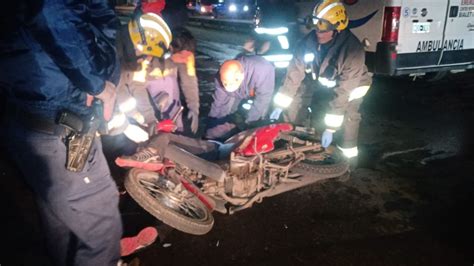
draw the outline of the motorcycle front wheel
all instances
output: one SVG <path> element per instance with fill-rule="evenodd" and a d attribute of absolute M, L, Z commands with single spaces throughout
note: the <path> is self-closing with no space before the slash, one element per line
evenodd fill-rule
<path fill-rule="evenodd" d="M 176 229 L 190 234 L 199 235 L 203 235 L 210 231 L 214 223 L 214 219 L 209 209 L 192 193 L 185 189 L 181 182 L 172 180 L 180 180 L 161 175 L 160 173 L 133 168 L 126 176 L 124 185 L 127 191 L 130 195 L 138 204 L 152 215 L 166 224 Z"/>

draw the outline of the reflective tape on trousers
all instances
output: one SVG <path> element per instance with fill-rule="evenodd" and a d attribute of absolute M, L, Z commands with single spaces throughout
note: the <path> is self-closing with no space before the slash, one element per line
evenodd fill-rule
<path fill-rule="evenodd" d="M 364 97 L 368 91 L 370 87 L 371 86 L 361 86 L 356 88 L 350 93 L 349 100 L 350 101 Z"/>
<path fill-rule="evenodd" d="M 352 158 L 358 156 L 358 147 L 346 148 L 342 148 L 338 146 L 338 148 L 342 151 L 343 155 L 347 158 Z"/>

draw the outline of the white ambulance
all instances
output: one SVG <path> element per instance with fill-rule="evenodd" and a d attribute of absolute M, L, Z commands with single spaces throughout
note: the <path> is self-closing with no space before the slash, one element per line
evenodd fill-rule
<path fill-rule="evenodd" d="M 448 71 L 457 72 L 474 68 L 474 0 L 342 0 L 346 7 L 350 20 L 349 28 L 365 45 L 367 53 L 367 65 L 370 71 L 377 74 L 396 76 L 397 75 L 422 75 L 429 72 L 444 73 Z M 316 1 L 297 1 L 300 11 L 300 16 L 307 12 Z"/>

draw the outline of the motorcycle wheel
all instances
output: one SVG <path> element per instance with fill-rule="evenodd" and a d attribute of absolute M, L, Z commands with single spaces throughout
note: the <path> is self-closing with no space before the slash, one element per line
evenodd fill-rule
<path fill-rule="evenodd" d="M 134 168 L 126 176 L 124 185 L 127 191 L 134 200 L 142 207 L 152 215 L 166 224 L 174 228 L 187 233 L 197 235 L 203 235 L 210 231 L 214 223 L 214 219 L 209 209 L 192 193 L 186 190 L 182 184 L 176 179 L 165 176 L 158 173 Z"/>
<path fill-rule="evenodd" d="M 346 159 L 338 151 L 334 151 L 331 155 L 330 161 L 321 159 L 326 154 L 322 153 L 318 153 L 313 156 L 309 153 L 306 153 L 306 158 L 302 161 L 293 167 L 293 171 L 302 173 L 303 172 L 318 176 L 324 178 L 334 178 L 342 176 L 349 171 L 349 165 Z"/>

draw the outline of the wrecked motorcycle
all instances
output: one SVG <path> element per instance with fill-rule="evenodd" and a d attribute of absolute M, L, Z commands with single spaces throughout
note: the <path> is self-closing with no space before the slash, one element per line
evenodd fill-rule
<path fill-rule="evenodd" d="M 179 143 L 168 143 L 164 156 L 169 160 L 160 170 L 155 172 L 134 168 L 129 171 L 125 179 L 125 188 L 134 200 L 152 215 L 170 226 L 187 233 L 201 235 L 210 231 L 214 224 L 213 211 L 231 214 L 250 207 L 256 202 L 260 203 L 263 198 L 306 186 L 325 179 L 341 177 L 348 171 L 349 165 L 337 148 L 331 152 L 323 148 L 314 134 L 305 128 L 295 128 L 289 123 L 277 123 L 241 132 L 222 143 L 215 144 L 220 158 L 214 161 L 206 160 L 180 147 Z"/>

